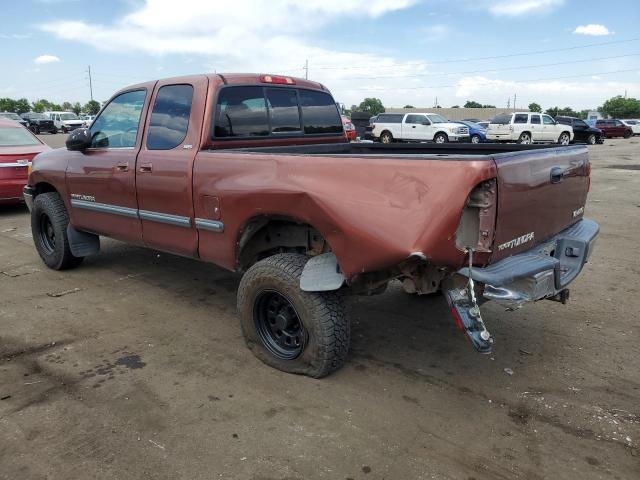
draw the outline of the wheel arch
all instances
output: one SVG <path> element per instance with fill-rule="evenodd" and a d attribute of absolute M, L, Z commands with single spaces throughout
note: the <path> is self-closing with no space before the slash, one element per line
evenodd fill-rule
<path fill-rule="evenodd" d="M 302 253 L 309 256 L 314 256 L 332 251 L 326 237 L 321 231 L 306 220 L 287 215 L 271 214 L 264 214 L 251 217 L 244 223 L 237 233 L 235 249 L 235 266 L 237 271 L 245 271 L 256 262 L 268 256 L 279 253 Z"/>

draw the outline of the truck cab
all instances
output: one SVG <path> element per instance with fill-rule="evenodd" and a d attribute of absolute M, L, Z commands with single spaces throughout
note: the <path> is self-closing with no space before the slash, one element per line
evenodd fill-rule
<path fill-rule="evenodd" d="M 394 141 L 433 142 L 440 144 L 450 142 L 461 142 L 470 140 L 469 130 L 467 126 L 454 122 L 450 122 L 439 114 L 426 112 L 426 113 L 392 114 L 380 114 L 373 125 L 372 133 L 374 138 L 382 143 L 390 143 Z"/>

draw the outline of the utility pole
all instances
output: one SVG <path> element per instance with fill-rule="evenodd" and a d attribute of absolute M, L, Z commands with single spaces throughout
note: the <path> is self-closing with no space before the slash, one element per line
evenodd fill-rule
<path fill-rule="evenodd" d="M 511 100 L 509 96 L 507 103 L 507 109 L 509 109 L 511 104 Z"/>
<path fill-rule="evenodd" d="M 93 100 L 92 84 L 91 71 L 90 66 L 89 64 L 88 69 L 89 84 L 90 90 L 90 96 L 92 102 Z"/>
<path fill-rule="evenodd" d="M 305 66 L 303 67 L 305 71 L 305 79 L 308 79 L 308 59 L 306 59 L 305 62 Z"/>
<path fill-rule="evenodd" d="M 515 111 L 516 109 L 516 103 L 517 95 L 518 94 L 514 93 L 514 98 L 513 107 Z"/>

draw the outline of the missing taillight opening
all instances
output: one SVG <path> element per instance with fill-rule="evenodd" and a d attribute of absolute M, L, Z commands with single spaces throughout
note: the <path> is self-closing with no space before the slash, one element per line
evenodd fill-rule
<path fill-rule="evenodd" d="M 456 246 L 461 250 L 465 251 L 469 249 L 480 252 L 491 252 L 495 227 L 496 209 L 497 211 L 496 198 L 497 188 L 495 179 L 491 179 L 482 182 L 472 190 L 467 199 L 456 234 Z"/>

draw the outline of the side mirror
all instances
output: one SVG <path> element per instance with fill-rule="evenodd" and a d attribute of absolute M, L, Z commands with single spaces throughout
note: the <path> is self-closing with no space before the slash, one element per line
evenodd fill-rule
<path fill-rule="evenodd" d="M 77 128 L 70 133 L 66 141 L 66 146 L 68 150 L 75 151 L 83 151 L 91 146 L 91 134 L 88 128 Z"/>

